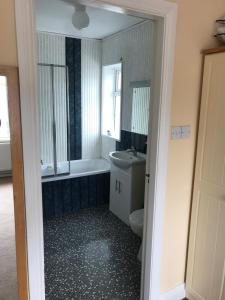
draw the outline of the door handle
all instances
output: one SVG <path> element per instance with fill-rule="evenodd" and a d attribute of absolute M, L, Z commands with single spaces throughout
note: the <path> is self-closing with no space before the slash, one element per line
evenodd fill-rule
<path fill-rule="evenodd" d="M 121 192 L 121 182 L 119 180 L 119 190 L 118 191 L 120 195 Z"/>
<path fill-rule="evenodd" d="M 118 189 L 118 181 L 116 179 L 115 186 L 115 191 L 119 190 Z"/>

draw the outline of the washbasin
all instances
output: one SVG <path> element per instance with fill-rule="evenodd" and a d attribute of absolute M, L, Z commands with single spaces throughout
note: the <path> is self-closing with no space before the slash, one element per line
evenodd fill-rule
<path fill-rule="evenodd" d="M 112 163 L 118 167 L 125 169 L 126 169 L 138 164 L 144 164 L 146 160 L 144 155 L 140 153 L 137 153 L 136 156 L 133 152 L 125 151 L 114 151 L 109 153 L 109 157 Z"/>

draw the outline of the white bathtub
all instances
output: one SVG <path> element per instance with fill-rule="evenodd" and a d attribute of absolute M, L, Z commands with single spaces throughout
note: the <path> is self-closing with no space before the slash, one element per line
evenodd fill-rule
<path fill-rule="evenodd" d="M 42 182 L 47 182 L 66 179 L 71 178 L 87 176 L 104 173 L 106 173 L 110 171 L 110 164 L 107 160 L 103 159 L 83 159 L 81 160 L 75 160 L 70 162 L 70 174 L 44 178 L 42 178 Z M 49 164 L 50 165 L 43 165 L 41 166 L 41 170 L 42 176 L 49 176 L 53 174 L 53 165 Z M 58 165 L 58 173 L 63 173 L 68 172 L 68 163 L 66 162 L 60 162 Z"/>

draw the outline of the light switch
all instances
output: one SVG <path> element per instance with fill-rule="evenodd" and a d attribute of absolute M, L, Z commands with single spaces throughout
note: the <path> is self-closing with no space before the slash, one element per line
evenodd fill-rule
<path fill-rule="evenodd" d="M 191 127 L 190 125 L 186 125 L 184 126 L 173 126 L 171 132 L 171 139 L 175 140 L 180 139 L 186 139 L 190 137 L 191 133 Z"/>
<path fill-rule="evenodd" d="M 176 126 L 172 127 L 171 133 L 171 137 L 173 140 L 176 139 L 181 139 L 181 127 L 179 126 L 174 127 Z"/>
<path fill-rule="evenodd" d="M 181 138 L 184 139 L 189 138 L 191 134 L 191 126 L 189 125 L 185 125 L 187 126 L 182 126 L 181 129 Z"/>

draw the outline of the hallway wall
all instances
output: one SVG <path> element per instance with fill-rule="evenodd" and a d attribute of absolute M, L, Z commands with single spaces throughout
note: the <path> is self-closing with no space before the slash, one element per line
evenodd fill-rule
<path fill-rule="evenodd" d="M 171 117 L 171 125 L 184 124 L 191 124 L 191 138 L 186 140 L 171 140 L 169 146 L 168 174 L 164 229 L 163 253 L 163 257 L 161 273 L 161 291 L 165 292 L 175 287 L 184 282 L 188 226 L 194 159 L 194 153 L 196 137 L 201 73 L 201 49 L 208 48 L 218 44 L 213 37 L 214 23 L 215 19 L 225 14 L 225 7 L 224 0 L 179 0 L 181 1 L 174 1 L 178 3 L 178 12 L 177 35 L 172 104 Z M 0 0 L 0 64 L 9 65 L 17 65 L 14 6 L 14 0 Z"/>
<path fill-rule="evenodd" d="M 161 291 L 165 292 L 176 287 L 184 282 L 185 274 L 187 239 L 192 186 L 196 139 L 200 88 L 202 60 L 201 50 L 213 47 L 219 44 L 213 36 L 214 32 L 215 20 L 225 14 L 225 4 L 224 0 L 181 0 L 183 1 L 172 1 L 177 2 L 178 6 L 177 37 L 176 44 L 175 61 L 171 115 L 171 126 L 186 125 L 191 124 L 191 136 L 189 139 L 175 140 L 170 140 L 169 149 L 167 187 L 164 228 L 163 253 L 161 272 Z"/>

